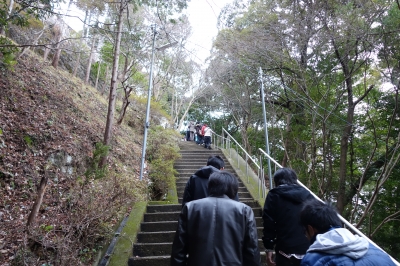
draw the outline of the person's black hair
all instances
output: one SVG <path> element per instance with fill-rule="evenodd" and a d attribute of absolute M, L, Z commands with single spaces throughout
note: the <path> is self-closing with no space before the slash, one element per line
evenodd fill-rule
<path fill-rule="evenodd" d="M 273 177 L 275 185 L 276 186 L 282 185 L 285 184 L 297 184 L 297 176 L 294 170 L 290 168 L 280 168 L 275 172 Z"/>
<path fill-rule="evenodd" d="M 207 161 L 207 166 L 211 166 L 210 165 L 218 169 L 221 169 L 225 167 L 225 165 L 224 161 L 221 156 L 217 155 L 213 155 L 209 157 Z"/>
<path fill-rule="evenodd" d="M 312 199 L 304 202 L 302 209 L 300 213 L 300 222 L 303 227 L 307 227 L 307 225 L 311 225 L 313 227 L 318 230 L 318 233 L 324 233 L 328 231 L 332 228 L 337 228 L 342 227 L 342 223 L 337 214 L 335 209 L 330 202 L 324 203 L 316 199 Z"/>
<path fill-rule="evenodd" d="M 237 194 L 238 190 L 238 181 L 236 177 L 232 174 L 226 171 L 220 171 L 218 172 L 214 172 L 214 173 L 210 175 L 208 185 L 208 193 L 210 196 L 214 196 L 216 197 L 226 195 L 231 199 L 234 199 Z"/>

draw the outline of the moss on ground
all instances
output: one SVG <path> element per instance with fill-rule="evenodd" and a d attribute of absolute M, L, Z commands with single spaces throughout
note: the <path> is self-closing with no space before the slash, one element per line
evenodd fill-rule
<path fill-rule="evenodd" d="M 136 240 L 136 236 L 140 229 L 140 224 L 143 218 L 143 216 L 146 211 L 147 202 L 137 202 L 133 207 L 130 214 L 127 222 L 121 233 L 117 243 L 111 256 L 108 266 L 116 266 L 127 265 L 128 259 L 132 256 L 132 252 L 133 244 Z"/>

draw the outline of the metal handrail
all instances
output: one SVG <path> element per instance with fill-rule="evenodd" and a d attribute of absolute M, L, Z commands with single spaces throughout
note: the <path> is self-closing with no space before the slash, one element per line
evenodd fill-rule
<path fill-rule="evenodd" d="M 387 254 L 384 250 L 375 243 L 365 235 L 343 217 L 339 214 L 337 214 L 339 218 L 347 227 L 360 236 L 364 238 L 369 242 L 383 251 Z M 283 167 L 278 163 L 269 155 L 263 150 L 259 147 L 259 152 L 263 155 L 269 158 L 274 164 L 280 168 L 284 168 Z M 321 199 L 315 194 L 306 186 L 300 181 L 298 180 L 296 182 L 308 191 L 318 200 L 324 203 L 326 203 Z M 398 265 L 400 265 L 397 261 L 388 254 L 392 261 Z M 262 165 L 262 160 L 261 163 Z M 270 179 L 272 178 L 271 176 Z"/>
<path fill-rule="evenodd" d="M 231 151 L 230 146 L 230 142 L 233 141 L 237 146 L 237 150 L 238 168 L 239 166 L 239 156 L 244 160 L 241 156 L 238 151 L 238 146 L 246 156 L 246 161 L 245 159 L 246 167 L 246 172 L 248 169 L 248 165 L 247 160 L 249 159 L 253 162 L 256 167 L 258 171 L 257 175 L 258 177 L 259 195 L 261 189 L 262 196 L 260 197 L 265 198 L 266 196 L 266 188 L 265 183 L 263 163 L 262 156 L 266 157 L 271 161 L 279 168 L 284 168 L 279 163 L 263 150 L 260 147 L 258 150 L 260 153 L 260 164 L 258 164 L 236 140 L 223 128 L 223 132 L 229 137 L 227 138 L 217 134 L 214 131 L 213 138 L 214 147 L 228 149 L 229 144 L 229 152 Z M 339 214 L 337 214 L 340 220 L 350 229 L 359 236 L 364 237 L 367 241 L 380 249 L 387 254 L 385 251 L 366 236 L 353 225 L 344 218 Z M 300 185 L 308 191 L 318 200 L 324 203 L 325 202 L 321 199 L 300 181 L 297 180 L 298 184 Z M 395 259 L 388 254 L 388 255 L 392 260 L 395 264 L 400 265 Z M 270 184 L 274 184 L 272 182 L 272 176 L 269 177 Z M 219 143 L 222 144 L 218 147 L 218 140 L 220 140 Z M 249 178 L 248 172 L 247 173 L 247 177 Z M 273 187 L 270 185 L 270 190 Z M 230 157 L 232 157 L 230 152 Z"/>
<path fill-rule="evenodd" d="M 240 170 L 240 166 L 239 157 L 245 162 L 246 170 L 247 181 L 249 184 L 249 177 L 250 179 L 249 171 L 249 167 L 248 160 L 250 159 L 254 165 L 257 171 L 258 192 L 260 198 L 266 198 L 266 188 L 265 183 L 264 172 L 260 166 L 240 144 L 223 128 L 223 135 L 224 133 L 229 137 L 225 137 L 214 132 L 212 136 L 212 146 L 225 149 L 229 151 L 229 157 L 232 158 L 231 140 L 236 144 L 237 165 Z M 245 155 L 245 158 L 242 157 L 239 152 L 239 147 L 241 152 Z"/>

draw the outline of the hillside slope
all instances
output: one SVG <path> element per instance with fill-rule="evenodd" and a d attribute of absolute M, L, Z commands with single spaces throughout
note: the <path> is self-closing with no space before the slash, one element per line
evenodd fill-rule
<path fill-rule="evenodd" d="M 100 249 L 115 225 L 125 213 L 130 202 L 146 198 L 146 182 L 138 182 L 138 175 L 141 147 L 135 129 L 124 124 L 114 128 L 114 136 L 109 158 L 107 176 L 102 178 L 99 174 L 95 174 L 96 158 L 96 143 L 101 143 L 104 130 L 107 110 L 107 99 L 91 87 L 87 86 L 66 72 L 55 69 L 32 54 L 20 60 L 13 71 L 0 69 L 0 237 L 0 265 L 40 265 L 50 262 L 54 265 L 90 265 L 93 257 Z M 27 220 L 38 194 L 38 187 L 41 180 L 47 180 L 47 185 L 39 212 L 33 225 L 26 227 Z"/>

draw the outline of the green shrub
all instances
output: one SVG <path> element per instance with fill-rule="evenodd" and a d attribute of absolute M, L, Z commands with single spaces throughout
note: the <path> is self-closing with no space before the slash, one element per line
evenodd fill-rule
<path fill-rule="evenodd" d="M 16 54 L 19 50 L 12 41 L 7 38 L 0 35 L 0 55 L 2 55 L 2 57 L 0 61 L 1 62 L 0 67 L 1 65 L 5 68 L 9 70 L 14 70 L 14 66 L 17 64 L 16 55 Z"/>
<path fill-rule="evenodd" d="M 96 143 L 96 147 L 94 151 L 93 150 L 93 154 L 92 158 L 89 158 L 88 163 L 88 167 L 85 173 L 86 179 L 87 182 L 90 179 L 98 179 L 103 178 L 106 174 L 107 169 L 107 165 L 106 165 L 102 167 L 99 166 L 100 161 L 103 157 L 107 156 L 109 150 L 109 146 L 104 145 L 101 143 Z"/>
<path fill-rule="evenodd" d="M 175 176 L 177 173 L 173 166 L 174 162 L 180 157 L 179 149 L 177 141 L 179 134 L 175 131 L 171 129 L 165 129 L 160 126 L 149 129 L 149 133 L 146 156 L 150 167 L 149 175 L 151 182 L 150 190 L 151 200 L 159 200 L 165 197 L 170 187 L 173 187 L 175 180 Z"/>

